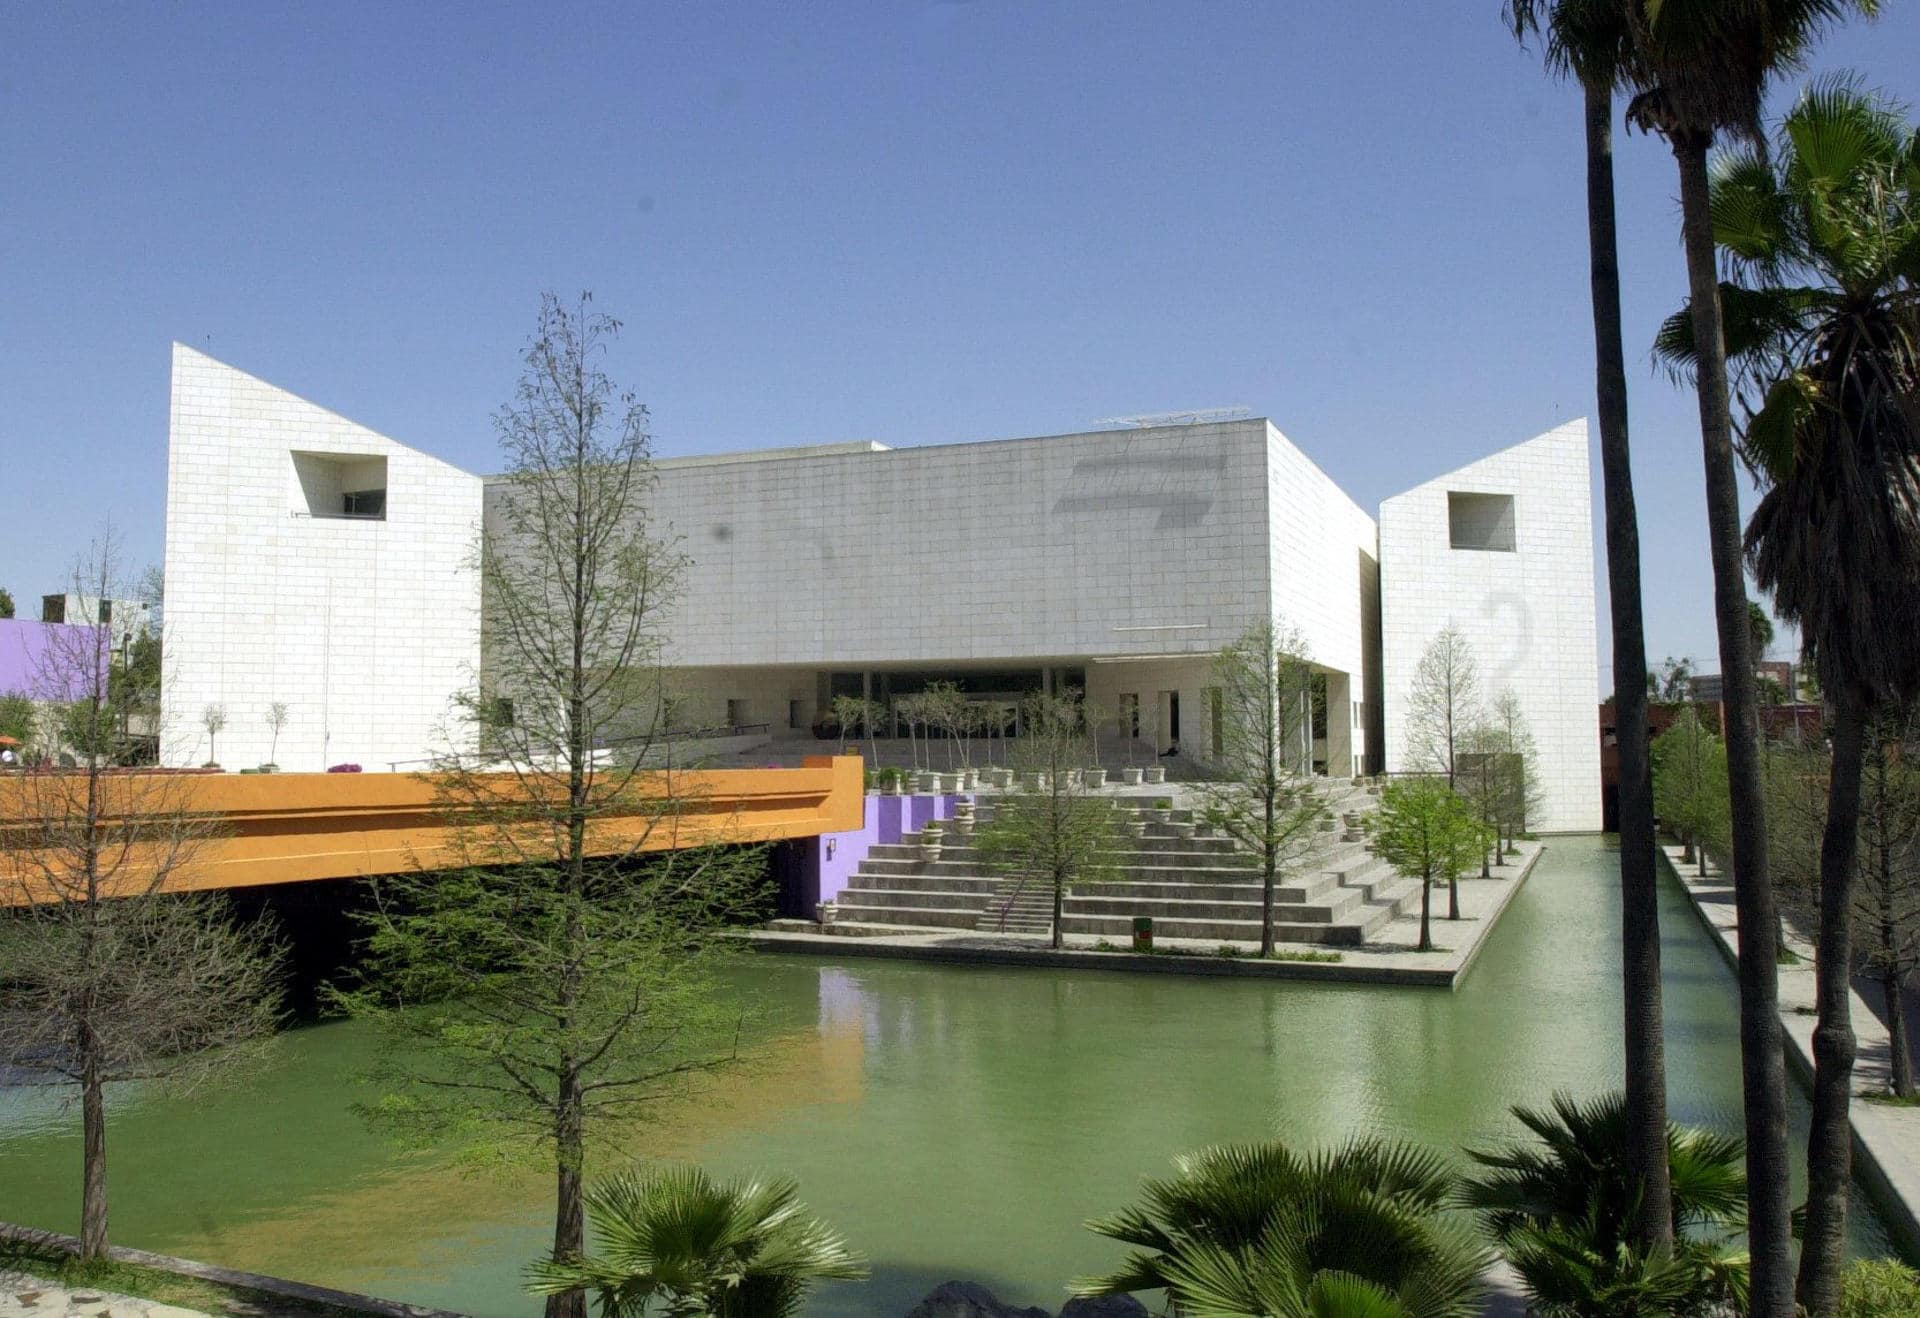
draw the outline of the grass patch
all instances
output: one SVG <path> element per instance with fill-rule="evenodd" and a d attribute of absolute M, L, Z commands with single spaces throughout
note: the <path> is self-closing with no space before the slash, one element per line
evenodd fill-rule
<path fill-rule="evenodd" d="M 84 1261 L 58 1247 L 15 1240 L 0 1240 L 0 1269 L 14 1270 L 72 1290 L 97 1289 L 176 1306 L 220 1314 L 231 1304 L 242 1304 L 263 1313 L 291 1318 L 366 1318 L 363 1311 L 291 1298 L 111 1260 Z"/>
<path fill-rule="evenodd" d="M 1866 1101 L 1886 1106 L 1909 1108 L 1920 1107 L 1920 1094 L 1901 1096 L 1882 1091 L 1862 1092 L 1859 1096 Z"/>

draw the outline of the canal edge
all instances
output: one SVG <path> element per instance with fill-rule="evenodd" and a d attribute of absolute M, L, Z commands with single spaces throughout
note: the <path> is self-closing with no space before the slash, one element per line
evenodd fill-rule
<path fill-rule="evenodd" d="M 1849 1107 L 1854 1174 L 1894 1233 L 1899 1247 L 1911 1259 L 1920 1259 L 1920 1136 L 1920 1110 L 1891 1108 L 1862 1099 L 1857 1088 Z M 1662 845 L 1657 851 L 1670 877 L 1677 879 L 1693 910 L 1728 966 L 1738 969 L 1738 933 L 1731 881 L 1724 871 L 1710 865 L 1706 876 L 1687 873 L 1689 866 L 1678 858 L 1681 848 Z M 1811 1038 L 1815 1017 L 1794 1010 L 1795 1005 L 1812 1005 L 1812 947 L 1789 933 L 1788 945 L 1803 961 L 1804 968 L 1781 967 L 1780 1017 L 1786 1058 L 1804 1092 L 1810 1089 L 1814 1069 Z M 1858 1046 L 1854 1080 L 1884 1081 L 1889 1044 L 1887 1030 L 1856 991 L 1852 993 L 1851 1016 Z M 1795 976 L 1808 982 L 1805 992 L 1787 993 Z"/>
<path fill-rule="evenodd" d="M 386 1318 L 470 1318 L 458 1312 L 392 1300 L 260 1274 L 256 1274 L 124 1246 L 108 1246 L 107 1256 L 114 1261 L 234 1288 Z M 0 1221 L 0 1239 L 60 1250 L 77 1257 L 82 1243 L 74 1236 Z"/>

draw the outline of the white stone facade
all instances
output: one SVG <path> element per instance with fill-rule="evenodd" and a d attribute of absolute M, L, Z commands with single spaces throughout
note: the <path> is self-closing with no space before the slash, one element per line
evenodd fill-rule
<path fill-rule="evenodd" d="M 1508 688 L 1519 694 L 1538 748 L 1545 810 L 1540 832 L 1599 831 L 1602 815 L 1597 725 L 1596 612 L 1587 423 L 1577 420 L 1384 501 L 1379 522 L 1388 771 L 1404 771 L 1408 694 L 1415 669 L 1434 636 L 1450 623 L 1466 634 L 1472 645 L 1486 699 Z"/>
<path fill-rule="evenodd" d="M 852 444 L 659 461 L 652 516 L 689 557 L 687 587 L 668 626 L 683 728 L 765 723 L 775 735 L 804 736 L 837 691 L 873 691 L 937 674 L 1084 686 L 1115 732 L 1124 708 L 1153 750 L 1207 754 L 1212 655 L 1263 616 L 1295 628 L 1327 684 L 1327 724 L 1314 752 L 1335 775 L 1393 765 L 1395 690 L 1431 631 L 1453 616 L 1504 638 L 1482 655 L 1488 674 L 1523 691 L 1549 772 L 1555 829 L 1597 827 L 1599 804 L 1592 568 L 1584 426 L 1562 429 L 1387 502 L 1379 526 L 1267 420 L 1249 420 L 898 449 Z M 176 346 L 166 582 L 168 762 L 206 758 L 198 711 L 211 702 L 228 707 L 219 758 L 235 768 L 267 758 L 266 705 L 285 700 L 293 713 L 276 758 L 289 769 L 353 759 L 372 771 L 443 749 L 449 702 L 479 671 L 479 584 L 472 560 L 487 484 L 182 346 Z M 1447 492 L 1517 495 L 1515 551 L 1449 550 Z M 1499 538 L 1502 504 L 1470 507 L 1472 535 Z"/>
<path fill-rule="evenodd" d="M 356 762 L 371 772 L 423 756 L 441 744 L 451 696 L 471 685 L 478 667 L 479 581 L 475 560 L 483 484 L 475 477 L 177 343 L 173 355 L 164 610 L 163 763 L 198 764 L 210 755 L 202 713 L 209 704 L 224 707 L 227 723 L 210 748 L 229 769 L 275 761 L 286 770 L 311 771 Z M 385 490 L 382 514 L 346 515 L 346 494 Z M 289 714 L 275 746 L 266 711 L 277 701 Z"/>

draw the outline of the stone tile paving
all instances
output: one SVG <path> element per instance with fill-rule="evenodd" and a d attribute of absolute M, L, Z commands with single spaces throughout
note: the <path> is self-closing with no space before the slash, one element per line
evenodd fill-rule
<path fill-rule="evenodd" d="M 89 1288 L 71 1289 L 17 1272 L 0 1271 L 0 1318 L 209 1318 L 199 1311 Z"/>
<path fill-rule="evenodd" d="M 1908 1250 L 1920 1250 L 1920 1109 L 1876 1103 L 1857 1098 L 1849 1107 L 1854 1134 L 1854 1174 L 1873 1192 L 1887 1223 Z M 1780 1012 L 1786 1035 L 1789 1061 L 1803 1079 L 1811 1077 L 1815 994 L 1813 947 L 1790 928 L 1786 940 L 1801 962 L 1778 967 Z M 1665 848 L 1666 858 L 1686 889 L 1694 907 L 1730 960 L 1737 954 L 1739 938 L 1731 878 L 1710 863 L 1703 877 L 1696 863 L 1683 863 L 1680 847 Z M 1851 1015 L 1858 1048 L 1854 1071 L 1855 1095 L 1888 1092 L 1890 1048 L 1887 1030 L 1856 991 L 1852 998 Z"/>

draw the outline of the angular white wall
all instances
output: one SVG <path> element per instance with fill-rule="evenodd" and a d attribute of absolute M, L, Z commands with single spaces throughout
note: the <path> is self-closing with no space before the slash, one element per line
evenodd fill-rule
<path fill-rule="evenodd" d="M 1421 657 L 1434 636 L 1450 622 L 1465 632 L 1473 644 L 1484 692 L 1489 698 L 1508 686 L 1520 695 L 1538 746 L 1545 808 L 1541 831 L 1597 831 L 1601 826 L 1595 592 L 1587 425 L 1581 419 L 1462 468 L 1383 502 L 1379 521 L 1387 768 L 1403 771 L 1409 685 Z M 1452 548 L 1448 493 L 1512 496 L 1514 550 Z M 1499 520 L 1485 501 L 1462 504 L 1462 533 L 1499 538 Z"/>
<path fill-rule="evenodd" d="M 165 670 L 161 756 L 166 764 L 198 764 L 209 756 L 201 712 L 210 703 L 224 706 L 228 720 L 214 747 L 222 764 L 237 770 L 269 760 L 268 705 L 287 703 L 288 723 L 271 753 L 285 771 L 313 771 L 349 761 L 375 772 L 441 748 L 450 698 L 470 685 L 479 663 L 479 578 L 472 559 L 480 524 L 482 483 L 475 477 L 177 343 L 173 353 L 165 575 Z M 373 478 L 384 458 L 388 496 L 384 521 L 311 515 L 338 497 L 329 479 L 349 488 Z M 320 455 L 314 460 L 298 467 L 295 454 Z"/>

